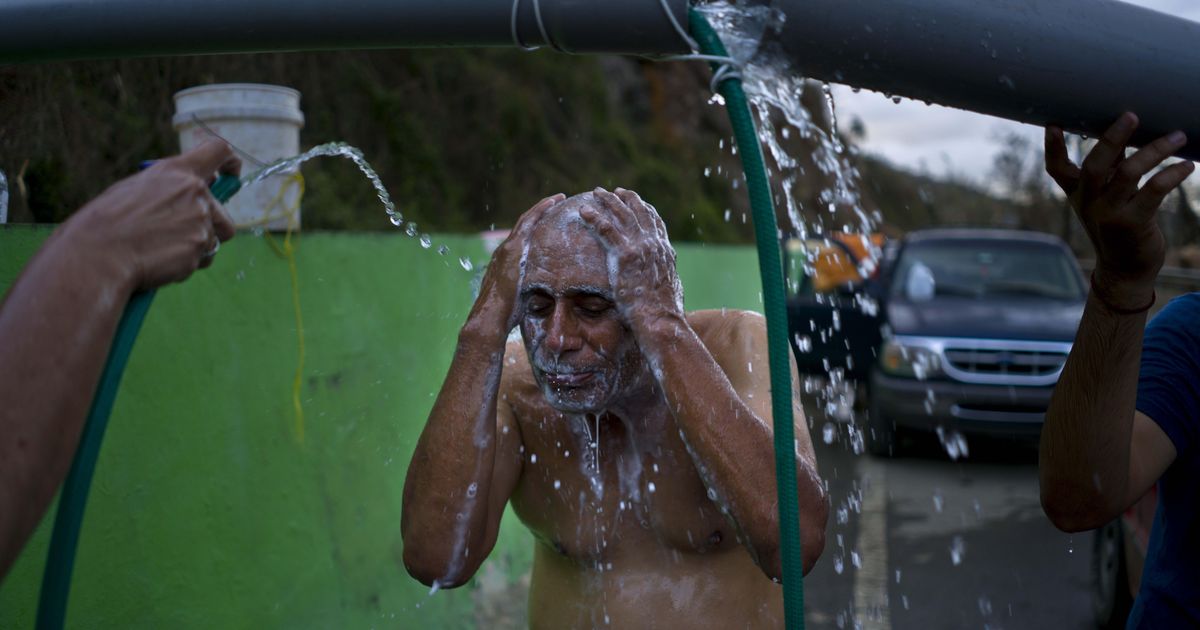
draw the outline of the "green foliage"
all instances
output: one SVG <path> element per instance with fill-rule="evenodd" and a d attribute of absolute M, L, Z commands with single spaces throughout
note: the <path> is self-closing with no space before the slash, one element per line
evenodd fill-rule
<path fill-rule="evenodd" d="M 668 67 L 627 59 L 568 56 L 547 52 L 448 49 L 415 51 L 303 53 L 97 61 L 0 68 L 0 167 L 28 193 L 14 201 L 13 221 L 59 222 L 112 181 L 136 171 L 139 161 L 173 153 L 178 143 L 169 124 L 174 91 L 213 82 L 265 82 L 300 89 L 307 122 L 301 136 L 304 147 L 339 139 L 361 148 L 397 200 L 404 215 L 425 230 L 472 231 L 512 225 L 518 215 L 546 194 L 583 192 L 597 186 L 634 188 L 659 208 L 677 238 L 732 242 L 749 240 L 749 226 L 722 221 L 723 209 L 740 203 L 741 192 L 702 176 L 703 168 L 717 162 L 716 140 L 729 134 L 720 126 L 680 129 L 678 111 L 703 109 L 707 95 L 702 76 L 678 64 Z M 370 186 L 349 162 L 322 160 L 306 164 L 305 226 L 310 229 L 391 230 Z M 687 78 L 683 88 L 658 88 L 662 97 L 652 105 L 644 95 L 663 81 L 664 72 Z"/>

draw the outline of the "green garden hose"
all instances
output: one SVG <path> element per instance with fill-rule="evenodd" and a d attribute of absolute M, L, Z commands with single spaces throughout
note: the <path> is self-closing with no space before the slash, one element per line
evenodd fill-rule
<path fill-rule="evenodd" d="M 134 293 L 126 307 L 120 321 L 80 438 L 80 442 L 60 496 L 41 588 L 36 624 L 37 630 L 58 630 L 64 626 L 66 609 L 78 540 L 92 478 L 103 437 L 117 392 L 118 386 L 136 338 L 155 295 L 155 290 Z M 236 176 L 222 175 L 209 187 L 213 195 L 221 204 L 229 200 L 242 186 Z"/>
<path fill-rule="evenodd" d="M 718 90 L 724 98 L 743 165 L 751 205 L 763 292 L 763 299 L 767 325 L 777 487 L 786 625 L 790 629 L 804 629 L 803 565 L 799 523 L 791 387 L 791 373 L 783 271 L 776 217 L 768 178 L 753 120 L 740 79 L 735 76 L 728 76 L 719 82 Z M 692 7 L 689 11 L 689 27 L 703 54 L 727 58 L 728 54 L 722 42 L 704 16 Z M 712 63 L 714 73 L 720 70 L 722 64 Z"/>

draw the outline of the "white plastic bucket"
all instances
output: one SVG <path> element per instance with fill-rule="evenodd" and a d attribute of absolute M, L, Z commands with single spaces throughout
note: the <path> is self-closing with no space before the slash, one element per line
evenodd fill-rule
<path fill-rule="evenodd" d="M 175 94 L 176 112 L 173 118 L 174 129 L 179 133 L 181 150 L 186 151 L 210 138 L 215 134 L 228 141 L 240 151 L 243 164 L 242 175 L 248 175 L 261 168 L 251 158 L 267 163 L 299 154 L 299 132 L 304 123 L 304 116 L 299 107 L 300 93 L 292 88 L 260 84 L 214 84 L 185 89 Z M 261 227 L 272 230 L 286 229 L 290 222 L 293 229 L 300 227 L 299 194 L 293 171 L 275 175 L 261 182 L 243 188 L 226 206 L 234 222 L 241 228 Z"/>

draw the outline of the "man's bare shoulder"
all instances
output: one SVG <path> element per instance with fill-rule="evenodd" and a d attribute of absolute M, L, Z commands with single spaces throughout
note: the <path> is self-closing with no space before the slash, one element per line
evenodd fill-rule
<path fill-rule="evenodd" d="M 745 356 L 756 348 L 766 347 L 766 320 L 761 314 L 751 311 L 730 309 L 697 310 L 687 315 L 689 324 L 719 364 L 723 359 L 732 355 Z"/>

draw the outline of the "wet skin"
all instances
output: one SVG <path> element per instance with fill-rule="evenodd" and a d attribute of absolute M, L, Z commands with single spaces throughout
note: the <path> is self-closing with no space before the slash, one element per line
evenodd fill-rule
<path fill-rule="evenodd" d="M 71 464 L 91 401 L 124 309 L 132 294 L 182 280 L 212 263 L 218 243 L 233 237 L 235 226 L 207 189 L 218 172 L 237 176 L 241 164 L 227 143 L 212 141 L 179 156 L 161 160 L 149 169 L 118 182 L 76 212 L 50 236 L 20 274 L 0 304 L 0 478 L 0 582 L 47 509 Z"/>
<path fill-rule="evenodd" d="M 598 192 L 564 200 L 552 197 L 529 212 L 494 257 L 476 305 L 463 331 L 452 367 L 414 455 L 406 485 L 403 526 L 407 570 L 423 582 L 454 586 L 467 581 L 493 547 L 501 513 L 508 500 L 537 541 L 530 600 L 530 620 L 533 627 L 781 627 L 782 589 L 771 580 L 780 576 L 765 324 L 756 313 L 714 311 L 683 314 L 673 255 L 657 214 L 631 192 Z M 810 569 L 822 549 L 827 508 L 801 409 L 795 408 L 805 568 Z M 505 342 L 506 331 L 519 324 L 522 339 Z"/>

